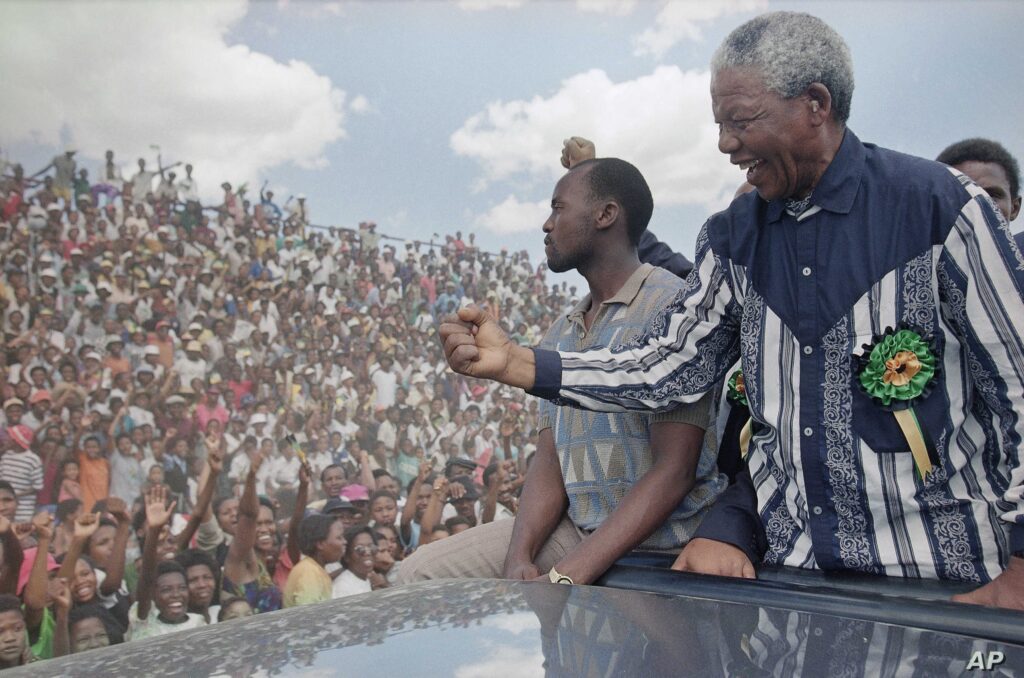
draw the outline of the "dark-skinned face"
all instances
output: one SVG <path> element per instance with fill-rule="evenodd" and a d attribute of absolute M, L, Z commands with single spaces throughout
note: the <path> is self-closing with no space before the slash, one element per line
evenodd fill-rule
<path fill-rule="evenodd" d="M 168 621 L 174 622 L 182 620 L 187 614 L 189 590 L 185 577 L 177 572 L 170 572 L 158 577 L 154 586 L 153 601 L 161 617 Z"/>

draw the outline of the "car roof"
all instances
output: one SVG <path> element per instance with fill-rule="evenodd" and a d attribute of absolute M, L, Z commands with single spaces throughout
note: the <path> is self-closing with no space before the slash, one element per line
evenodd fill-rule
<path fill-rule="evenodd" d="M 599 587 L 493 580 L 444 580 L 410 585 L 252 617 L 33 664 L 11 675 L 302 675 L 449 675 L 494 677 L 512 675 L 834 675 L 852 671 L 852 675 L 900 674 L 901 668 L 929 665 L 943 672 L 951 666 L 962 672 L 976 653 L 1001 652 L 1005 666 L 1024 666 L 1024 644 L 981 637 L 960 615 L 961 633 L 870 620 L 836 611 L 812 611 L 752 602 L 719 600 L 704 589 L 692 595 L 673 595 Z M 945 601 L 927 604 L 939 617 L 968 609 Z M 882 606 L 905 608 L 896 598 Z M 760 586 L 753 582 L 732 582 L 741 586 Z"/>

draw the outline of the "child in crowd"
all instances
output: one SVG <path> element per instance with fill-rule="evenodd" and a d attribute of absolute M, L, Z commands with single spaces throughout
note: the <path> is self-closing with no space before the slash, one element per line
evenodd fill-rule
<path fill-rule="evenodd" d="M 79 480 L 79 465 L 77 461 L 73 459 L 66 459 L 61 466 L 60 486 L 58 498 L 58 502 L 63 502 L 70 499 L 78 500 L 82 500 L 82 490 Z"/>

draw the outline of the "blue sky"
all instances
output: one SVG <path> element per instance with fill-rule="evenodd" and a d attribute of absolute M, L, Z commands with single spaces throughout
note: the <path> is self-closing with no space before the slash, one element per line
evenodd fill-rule
<path fill-rule="evenodd" d="M 864 140 L 926 157 L 966 135 L 1000 139 L 1015 156 L 1024 156 L 1022 77 L 1024 61 L 1017 52 L 1024 2 L 772 2 L 744 0 L 716 3 L 608 2 L 539 2 L 498 1 L 345 3 L 233 2 L 214 3 L 3 3 L 0 18 L 23 37 L 0 47 L 0 62 L 13 104 L 0 111 L 0 148 L 35 172 L 66 142 L 75 143 L 90 170 L 108 146 L 127 164 L 158 143 L 166 159 L 195 161 L 201 188 L 213 193 L 220 180 L 270 182 L 280 196 L 307 193 L 316 222 L 350 226 L 372 218 L 384 233 L 427 239 L 432 232 L 474 231 L 484 248 L 528 248 L 537 262 L 543 209 L 558 173 L 559 140 L 574 133 L 593 137 L 603 151 L 637 163 L 655 189 L 656 207 L 651 230 L 688 255 L 705 216 L 724 205 L 743 175 L 715 152 L 705 80 L 710 55 L 727 31 L 765 9 L 797 9 L 819 15 L 845 37 L 853 54 L 857 81 L 850 127 Z"/>

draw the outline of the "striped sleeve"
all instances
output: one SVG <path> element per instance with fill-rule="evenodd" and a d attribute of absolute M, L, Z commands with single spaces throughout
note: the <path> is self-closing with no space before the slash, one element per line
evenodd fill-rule
<path fill-rule="evenodd" d="M 654 320 L 645 335 L 624 346 L 595 348 L 584 352 L 556 352 L 535 348 L 536 378 L 532 393 L 560 404 L 607 412 L 634 410 L 666 411 L 681 403 L 692 403 L 712 388 L 739 356 L 738 303 L 726 268 L 710 246 L 705 223 L 698 240 L 696 264 L 685 285 Z"/>
<path fill-rule="evenodd" d="M 1021 450 L 1024 437 L 1024 419 L 1021 415 L 1024 398 L 1024 332 L 1024 259 L 1013 240 L 1006 222 L 986 194 L 971 182 L 965 186 L 973 197 L 963 208 L 944 245 L 943 260 L 949 284 L 955 286 L 954 294 L 946 294 L 954 315 L 951 324 L 968 351 L 967 365 L 977 394 L 992 414 L 1001 455 L 1008 468 L 1008 487 L 1002 498 L 1013 507 L 1000 516 L 1010 524 L 1011 551 L 1024 550 L 1024 470 L 1021 463 Z"/>

